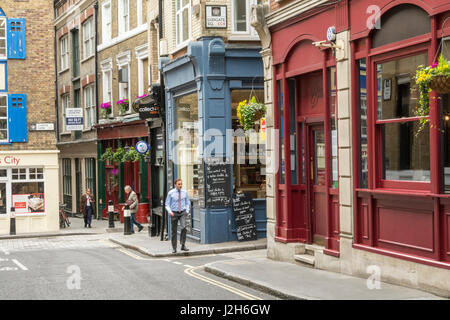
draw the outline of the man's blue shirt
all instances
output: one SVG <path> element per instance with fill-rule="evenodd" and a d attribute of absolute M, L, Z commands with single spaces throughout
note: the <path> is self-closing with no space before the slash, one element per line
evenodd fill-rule
<path fill-rule="evenodd" d="M 181 188 L 180 192 L 175 188 L 171 189 L 173 190 L 170 190 L 167 196 L 165 204 L 165 207 L 168 212 L 181 211 L 185 211 L 189 214 L 190 206 L 190 202 L 189 197 L 186 191 L 182 189 Z M 179 202 L 180 194 L 181 192 L 181 209 L 179 209 Z"/>

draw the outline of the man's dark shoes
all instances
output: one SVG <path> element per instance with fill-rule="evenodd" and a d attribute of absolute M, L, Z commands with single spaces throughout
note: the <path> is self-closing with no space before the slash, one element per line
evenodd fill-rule
<path fill-rule="evenodd" d="M 183 245 L 181 248 L 182 251 L 188 251 L 190 250 Z"/>
<path fill-rule="evenodd" d="M 91 228 L 91 225 L 89 224 L 88 228 Z"/>
<path fill-rule="evenodd" d="M 142 226 L 140 226 L 138 232 L 141 232 L 142 231 L 144 227 Z"/>
<path fill-rule="evenodd" d="M 178 250 L 174 249 L 172 251 L 173 254 L 177 253 L 177 251 Z"/>

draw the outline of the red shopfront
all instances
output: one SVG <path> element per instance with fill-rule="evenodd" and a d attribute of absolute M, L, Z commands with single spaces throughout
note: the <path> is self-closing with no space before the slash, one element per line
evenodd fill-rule
<path fill-rule="evenodd" d="M 139 200 L 138 210 L 136 214 L 136 218 L 139 223 L 148 223 L 149 207 L 148 195 L 149 185 L 149 166 L 143 158 L 142 160 L 134 162 L 131 161 L 118 164 L 108 160 L 104 162 L 99 162 L 99 197 L 104 198 L 104 203 L 102 207 L 102 214 L 103 218 L 108 218 L 108 209 L 107 205 L 109 200 L 113 200 L 114 210 L 120 214 L 120 220 L 123 224 L 123 207 L 126 201 L 127 196 L 124 191 L 125 185 L 130 185 L 137 195 Z M 97 125 L 97 133 L 99 148 L 99 159 L 109 146 L 114 152 L 120 147 L 125 149 L 134 148 L 137 142 L 141 140 L 148 142 L 148 128 L 143 120 L 139 120 L 126 123 L 104 124 Z M 100 178 L 104 178 L 104 184 L 100 183 Z"/>
<path fill-rule="evenodd" d="M 450 120 L 450 96 L 430 92 L 430 113 L 428 119 L 432 125 L 420 130 L 420 118 L 415 115 L 418 99 L 414 77 L 418 65 L 432 65 L 441 46 L 450 48 L 450 41 L 443 41 L 450 33 L 450 3 L 446 0 L 422 1 L 403 1 L 381 0 L 376 2 L 380 10 L 379 28 L 367 28 L 368 16 L 365 11 L 374 1 L 349 1 L 352 74 L 352 124 L 353 130 L 354 232 L 354 248 L 425 264 L 450 269 Z M 447 57 L 450 61 L 450 50 Z"/>
<path fill-rule="evenodd" d="M 271 29 L 274 79 L 275 128 L 279 130 L 278 152 L 279 160 L 279 169 L 276 176 L 277 184 L 277 211 L 275 240 L 284 243 L 294 242 L 313 243 L 325 246 L 325 253 L 337 256 L 339 252 L 339 212 L 337 164 L 336 62 L 331 50 L 321 50 L 312 44 L 323 39 L 329 26 L 334 25 L 336 16 L 334 6 L 321 8 L 306 16 L 301 16 L 278 25 Z"/>

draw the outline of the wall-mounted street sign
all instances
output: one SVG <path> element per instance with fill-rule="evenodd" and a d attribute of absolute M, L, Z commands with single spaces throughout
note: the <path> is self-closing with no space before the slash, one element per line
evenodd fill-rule
<path fill-rule="evenodd" d="M 222 28 L 226 29 L 227 27 L 227 6 L 219 5 L 207 5 L 205 6 L 206 14 L 206 28 Z"/>
<path fill-rule="evenodd" d="M 67 108 L 66 111 L 66 130 L 71 131 L 78 131 L 83 130 L 83 109 L 81 108 Z"/>
<path fill-rule="evenodd" d="M 31 123 L 30 126 L 30 131 L 54 131 L 55 129 L 54 123 Z"/>

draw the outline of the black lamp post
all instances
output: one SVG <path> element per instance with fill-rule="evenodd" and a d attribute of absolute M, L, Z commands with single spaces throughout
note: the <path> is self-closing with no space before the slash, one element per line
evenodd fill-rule
<path fill-rule="evenodd" d="M 147 191 L 148 193 L 149 205 L 148 222 L 148 234 L 150 238 L 152 233 L 152 228 L 151 209 L 151 200 L 150 189 L 149 186 Z M 147 164 L 147 168 L 148 170 L 150 164 L 151 158 L 150 152 L 149 151 L 145 154 L 144 159 L 144 160 Z M 150 175 L 148 175 L 147 179 L 149 184 Z"/>

